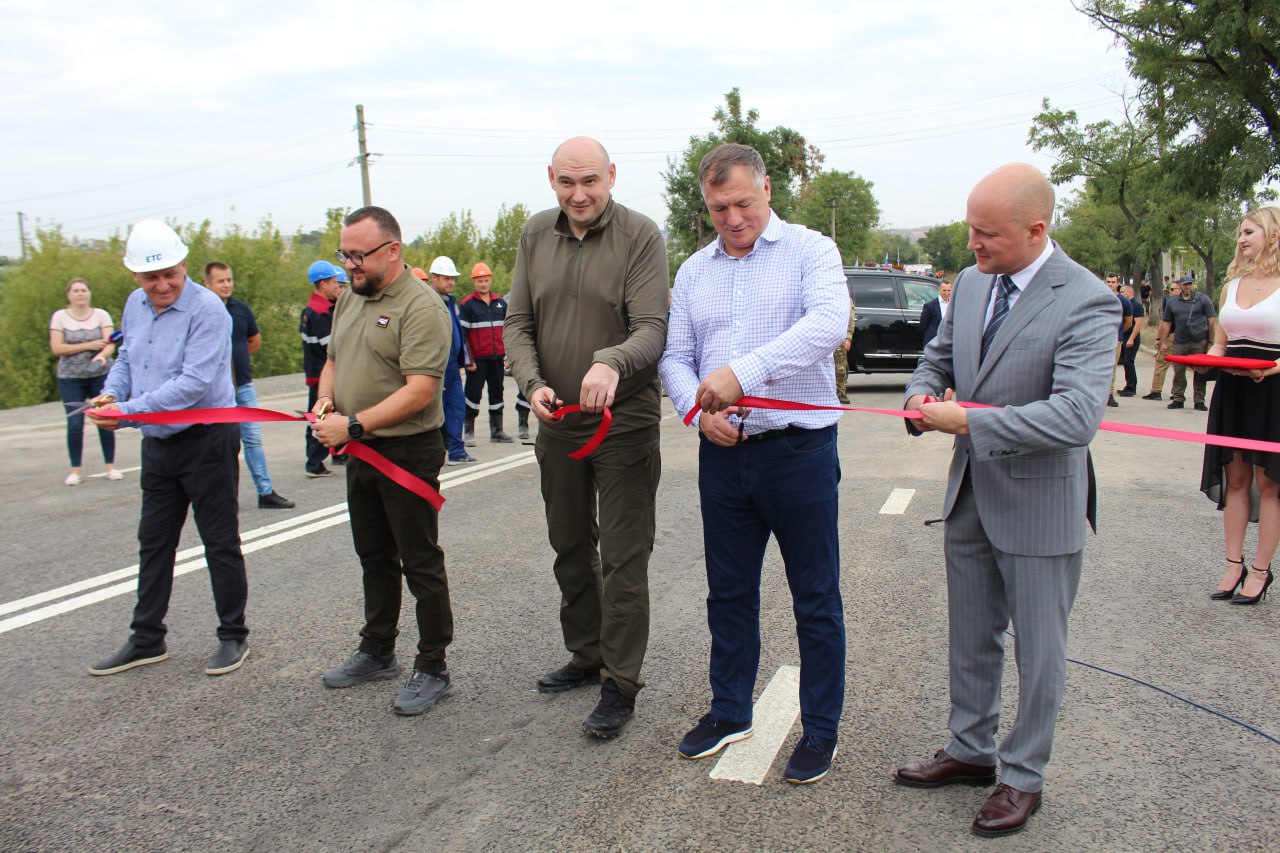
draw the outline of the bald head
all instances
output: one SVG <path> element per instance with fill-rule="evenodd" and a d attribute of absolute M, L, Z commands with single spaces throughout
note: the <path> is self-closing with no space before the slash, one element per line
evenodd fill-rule
<path fill-rule="evenodd" d="M 553 154 L 551 166 L 553 170 L 562 159 L 574 162 L 591 162 L 597 164 L 602 171 L 607 170 L 610 164 L 609 156 L 602 143 L 589 137 L 579 136 L 568 139 L 561 143 Z"/>
<path fill-rule="evenodd" d="M 548 170 L 548 177 L 561 208 L 574 235 L 580 239 L 599 222 L 609 204 L 616 171 L 602 143 L 587 137 L 574 137 L 564 142 L 556 149 Z"/>
<path fill-rule="evenodd" d="M 1033 166 L 1023 163 L 1012 163 L 1000 167 L 981 180 L 971 192 L 970 201 L 976 196 L 983 195 L 1008 203 L 1009 211 L 1020 223 L 1028 225 L 1037 220 L 1047 223 L 1051 220 L 1055 199 L 1053 187 L 1041 171 Z"/>
<path fill-rule="evenodd" d="M 1054 205 L 1054 192 L 1051 184 L 1039 170 L 1029 164 L 1015 163 L 1000 167 L 982 179 L 969 195 L 966 217 L 970 227 L 969 248 L 974 251 L 979 270 L 985 273 L 1013 274 L 1031 264 L 1044 249 Z"/>

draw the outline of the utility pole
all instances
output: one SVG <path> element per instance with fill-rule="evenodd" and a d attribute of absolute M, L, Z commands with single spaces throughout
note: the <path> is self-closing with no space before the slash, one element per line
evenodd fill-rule
<path fill-rule="evenodd" d="M 17 214 L 21 252 L 21 258 L 24 263 L 27 259 L 27 246 L 25 236 L 24 215 L 20 210 Z"/>
<path fill-rule="evenodd" d="M 836 216 L 837 200 L 833 197 L 830 202 L 831 212 L 830 237 L 834 243 L 836 240 Z"/>
<path fill-rule="evenodd" d="M 357 104 L 356 108 L 358 143 L 358 161 L 360 166 L 364 207 L 369 207 L 371 203 L 371 193 L 368 167 L 369 163 L 369 155 L 367 151 L 363 105 Z"/>

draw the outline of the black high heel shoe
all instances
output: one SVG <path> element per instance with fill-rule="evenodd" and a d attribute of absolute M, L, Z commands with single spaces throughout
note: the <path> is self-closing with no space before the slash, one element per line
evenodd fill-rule
<path fill-rule="evenodd" d="M 1270 565 L 1266 570 L 1259 570 L 1256 567 L 1250 566 L 1250 572 L 1261 573 L 1265 571 L 1266 579 L 1260 592 L 1256 595 L 1246 597 L 1241 594 L 1237 594 L 1232 598 L 1231 603 L 1237 605 L 1256 605 L 1261 599 L 1265 598 L 1266 593 L 1274 578 Z"/>
<path fill-rule="evenodd" d="M 1237 580 L 1230 589 L 1224 590 L 1220 589 L 1216 590 L 1210 594 L 1210 598 L 1214 600 L 1227 600 L 1232 599 L 1236 589 L 1242 587 L 1245 581 L 1247 574 L 1247 570 L 1244 565 L 1243 557 L 1239 560 L 1232 560 L 1226 557 L 1226 562 L 1240 565 L 1240 573 Z"/>

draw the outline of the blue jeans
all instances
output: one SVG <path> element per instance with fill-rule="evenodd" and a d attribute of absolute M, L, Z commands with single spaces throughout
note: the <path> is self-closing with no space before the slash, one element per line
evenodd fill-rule
<path fill-rule="evenodd" d="M 839 582 L 838 491 L 840 472 L 835 426 L 723 448 L 700 439 L 699 482 L 708 587 L 708 622 L 712 639 L 710 678 L 713 696 L 710 713 L 725 721 L 749 721 L 760 656 L 760 583 L 765 550 L 771 533 L 779 544 L 792 597 L 801 664 L 800 691 L 801 717 L 805 733 L 829 740 L 837 736 L 845 690 L 845 637 L 843 607 Z"/>
<path fill-rule="evenodd" d="M 267 468 L 265 453 L 262 446 L 260 426 L 256 423 L 241 423 L 240 434 L 244 460 L 259 495 L 270 495 L 273 491 L 273 486 Z M 258 403 L 253 383 L 249 382 L 235 388 L 235 401 L 238 406 L 257 407 Z"/>
<path fill-rule="evenodd" d="M 448 458 L 456 460 L 465 457 L 466 451 L 462 436 L 462 431 L 465 418 L 466 402 L 461 371 L 456 368 L 446 367 L 444 378 L 443 404 L 445 423 L 442 429 L 447 451 Z"/>
<path fill-rule="evenodd" d="M 57 378 L 60 395 L 68 412 L 80 406 L 90 398 L 101 393 L 106 379 L 107 373 L 97 377 L 83 378 Z M 67 445 L 71 468 L 80 468 L 82 463 L 84 413 L 67 418 Z M 115 446 L 114 432 L 106 430 L 97 430 L 105 464 L 109 465 L 114 464 Z"/>

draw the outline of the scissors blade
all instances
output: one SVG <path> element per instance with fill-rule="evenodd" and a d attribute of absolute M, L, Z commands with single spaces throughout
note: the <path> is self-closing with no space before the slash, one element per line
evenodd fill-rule
<path fill-rule="evenodd" d="M 87 411 L 95 407 L 95 404 L 91 401 L 87 401 L 75 409 L 67 412 L 67 417 L 71 417 L 82 414 Z"/>

